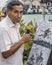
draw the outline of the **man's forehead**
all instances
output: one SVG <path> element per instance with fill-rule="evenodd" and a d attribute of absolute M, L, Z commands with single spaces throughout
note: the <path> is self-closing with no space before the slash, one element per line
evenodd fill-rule
<path fill-rule="evenodd" d="M 23 10 L 23 6 L 21 5 L 16 5 L 12 7 L 14 8 L 12 9 L 19 10 Z"/>

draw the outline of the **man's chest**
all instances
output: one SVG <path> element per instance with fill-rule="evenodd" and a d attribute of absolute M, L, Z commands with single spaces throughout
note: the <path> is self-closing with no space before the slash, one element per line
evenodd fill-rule
<path fill-rule="evenodd" d="M 19 31 L 20 30 L 14 27 L 10 28 L 9 27 L 6 29 L 8 33 L 8 35 L 12 43 L 16 43 L 18 40 L 19 42 L 19 40 L 21 37 Z"/>

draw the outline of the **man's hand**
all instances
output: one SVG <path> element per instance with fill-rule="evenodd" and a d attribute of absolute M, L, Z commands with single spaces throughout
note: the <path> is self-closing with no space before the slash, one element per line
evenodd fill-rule
<path fill-rule="evenodd" d="M 21 40 L 24 42 L 27 42 L 31 40 L 31 38 L 30 34 L 24 34 Z"/>

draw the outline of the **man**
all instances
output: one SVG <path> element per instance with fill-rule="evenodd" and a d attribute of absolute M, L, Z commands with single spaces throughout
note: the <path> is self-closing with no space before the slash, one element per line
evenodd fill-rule
<path fill-rule="evenodd" d="M 28 34 L 24 34 L 22 38 L 21 37 L 19 33 L 19 28 L 20 24 L 19 23 L 22 17 L 23 13 L 23 4 L 21 2 L 17 1 L 14 0 L 14 1 L 9 2 L 7 6 L 6 13 L 7 15 L 5 19 L 1 21 L 3 22 L 0 23 L 0 65 L 23 65 L 23 60 L 22 62 L 23 58 L 22 59 L 23 55 L 22 57 L 23 52 L 23 48 L 22 44 L 25 42 L 31 41 L 30 40 L 30 35 Z"/>
<path fill-rule="evenodd" d="M 52 44 L 52 22 L 50 21 L 44 21 L 41 23 L 40 24 L 37 29 L 34 41 L 34 43 L 30 52 L 30 54 L 28 60 L 28 65 L 50 65 L 51 60 L 51 56 L 50 52 L 51 54 Z M 49 57 L 50 57 L 50 58 L 49 59 Z"/>

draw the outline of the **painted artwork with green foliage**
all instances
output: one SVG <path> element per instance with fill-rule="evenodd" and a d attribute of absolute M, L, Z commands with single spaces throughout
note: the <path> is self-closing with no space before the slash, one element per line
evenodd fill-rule
<path fill-rule="evenodd" d="M 31 37 L 31 41 L 24 44 L 24 49 L 23 56 L 23 60 L 24 64 L 25 64 L 28 58 L 29 54 L 30 51 L 33 44 L 33 42 L 35 35 L 37 27 L 37 22 L 34 27 L 32 20 L 26 25 L 24 24 L 26 24 L 24 19 L 23 18 L 20 22 L 20 27 L 19 31 L 21 36 L 23 36 L 23 34 L 29 34 L 30 32 Z"/>

